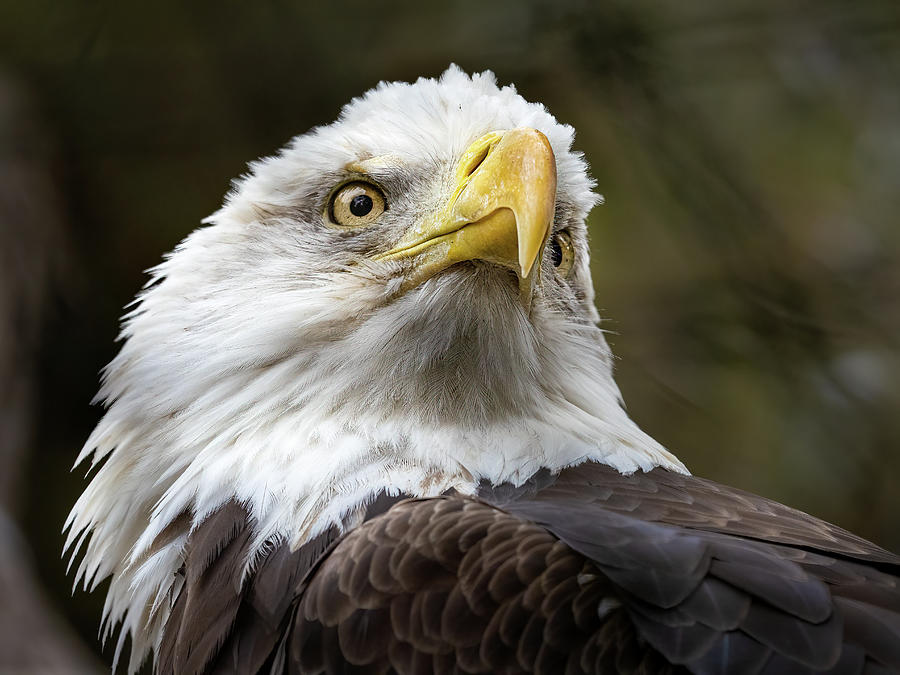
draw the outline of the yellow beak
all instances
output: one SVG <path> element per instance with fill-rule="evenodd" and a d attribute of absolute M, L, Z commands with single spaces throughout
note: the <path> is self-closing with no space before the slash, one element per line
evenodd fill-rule
<path fill-rule="evenodd" d="M 529 302 L 541 255 L 553 223 L 557 182 L 555 158 L 547 137 L 536 129 L 523 128 L 502 132 L 492 132 L 475 141 L 461 157 L 456 174 L 456 185 L 446 206 L 408 231 L 391 251 L 376 256 L 376 260 L 414 259 L 412 268 L 404 285 L 408 290 L 450 266 L 463 261 L 483 260 L 515 270 L 519 277 L 523 293 L 527 292 Z"/>

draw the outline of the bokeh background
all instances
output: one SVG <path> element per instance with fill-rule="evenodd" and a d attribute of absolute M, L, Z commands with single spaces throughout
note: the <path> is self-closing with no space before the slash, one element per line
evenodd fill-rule
<path fill-rule="evenodd" d="M 489 69 L 572 126 L 607 202 L 590 216 L 596 299 L 618 358 L 618 379 L 632 415 L 698 474 L 755 491 L 830 520 L 900 552 L 900 49 L 900 5 L 892 0 L 577 1 L 541 0 L 398 2 L 115 3 L 1 0 L 0 5 L 0 566 L 0 672 L 101 672 L 112 655 L 100 652 L 95 639 L 103 593 L 73 595 L 60 554 L 62 521 L 84 484 L 70 463 L 102 411 L 90 404 L 101 368 L 115 353 L 118 317 L 157 261 L 219 204 L 230 182 L 255 157 L 271 153 L 295 134 L 334 119 L 342 104 L 380 81 L 438 75 L 452 61 L 471 71 Z"/>

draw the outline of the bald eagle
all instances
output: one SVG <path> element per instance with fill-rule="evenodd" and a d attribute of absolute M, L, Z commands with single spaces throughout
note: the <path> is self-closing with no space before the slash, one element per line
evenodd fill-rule
<path fill-rule="evenodd" d="M 611 356 L 594 307 L 585 218 L 597 199 L 583 157 L 572 149 L 573 130 L 487 73 L 470 76 L 453 66 L 438 79 L 382 84 L 345 106 L 336 122 L 294 138 L 278 155 L 253 163 L 216 212 L 159 265 L 124 321 L 122 349 L 104 372 L 99 397 L 109 407 L 76 460 L 89 463 L 94 476 L 67 518 L 67 544 L 85 589 L 110 579 L 103 620 L 105 638 L 119 629 L 116 661 L 130 637 L 130 671 L 151 658 L 156 673 L 861 673 L 900 672 L 900 558 L 844 530 L 775 502 L 690 475 L 681 462 L 628 419 L 613 378 Z"/>

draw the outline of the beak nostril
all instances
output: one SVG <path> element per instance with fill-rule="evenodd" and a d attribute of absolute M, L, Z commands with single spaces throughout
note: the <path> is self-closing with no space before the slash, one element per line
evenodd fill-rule
<path fill-rule="evenodd" d="M 493 152 L 496 146 L 500 144 L 507 132 L 503 131 L 494 131 L 486 134 L 474 141 L 462 155 L 456 169 L 456 178 L 458 182 L 464 182 L 472 177 Z"/>
<path fill-rule="evenodd" d="M 465 172 L 465 176 L 468 177 L 475 173 L 475 172 L 481 165 L 484 162 L 488 155 L 492 146 L 488 144 L 472 161 L 470 165 Z"/>

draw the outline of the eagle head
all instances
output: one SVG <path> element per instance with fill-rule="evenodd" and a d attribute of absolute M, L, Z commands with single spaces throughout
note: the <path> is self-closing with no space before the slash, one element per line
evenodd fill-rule
<path fill-rule="evenodd" d="M 111 575 L 106 625 L 124 622 L 134 641 L 133 658 L 151 647 L 165 614 L 184 541 L 193 525 L 231 498 L 244 503 L 255 518 L 257 550 L 278 537 L 298 545 L 326 526 L 351 527 L 362 505 L 380 492 L 433 495 L 451 488 L 470 493 L 481 480 L 522 482 L 541 467 L 553 470 L 590 458 L 627 472 L 659 465 L 683 471 L 680 463 L 634 425 L 623 411 L 593 299 L 585 218 L 598 199 L 582 155 L 572 150 L 573 130 L 487 72 L 470 77 L 454 66 L 437 79 L 382 84 L 346 105 L 335 122 L 296 137 L 276 155 L 251 164 L 249 173 L 236 181 L 223 206 L 158 265 L 124 322 L 121 351 L 105 370 L 99 397 L 109 407 L 78 458 L 99 467 L 67 522 L 73 555 L 84 549 L 77 575 L 87 586 Z"/>

